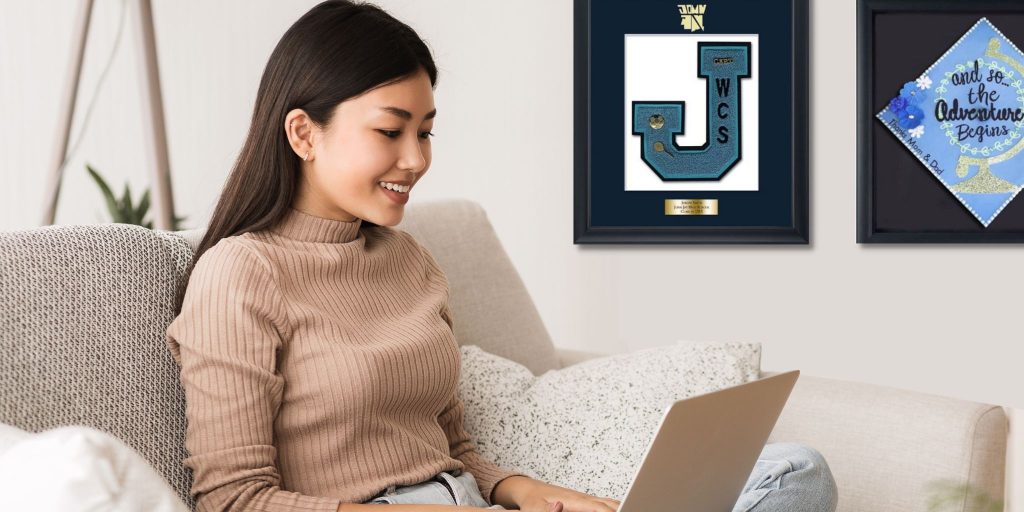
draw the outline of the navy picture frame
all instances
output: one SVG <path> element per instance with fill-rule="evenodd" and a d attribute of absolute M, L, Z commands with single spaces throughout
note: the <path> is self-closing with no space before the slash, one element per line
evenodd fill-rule
<path fill-rule="evenodd" d="M 625 128 L 621 114 L 624 100 L 624 34 L 664 34 L 679 29 L 680 17 L 667 12 L 681 3 L 649 0 L 574 0 L 574 244 L 809 244 L 808 37 L 808 0 L 706 0 L 705 34 L 758 34 L 761 77 L 758 126 L 743 129 L 759 131 L 758 189 L 753 191 L 625 190 L 623 164 L 626 152 L 620 136 Z M 665 215 L 665 199 L 715 199 L 722 205 L 719 215 Z M 602 129 L 594 130 L 595 119 Z"/>
<path fill-rule="evenodd" d="M 923 70 L 937 59 L 981 17 L 986 17 L 1017 44 L 1024 42 L 1024 4 L 1015 0 L 858 0 L 857 9 L 857 243 L 862 244 L 982 244 L 1024 243 L 1024 201 L 1017 197 L 987 228 L 982 226 L 913 156 L 875 117 L 891 96 L 914 71 Z M 900 62 L 893 62 L 892 55 L 881 50 L 882 46 L 900 48 Z M 909 24 L 930 27 L 909 32 L 898 28 Z"/>

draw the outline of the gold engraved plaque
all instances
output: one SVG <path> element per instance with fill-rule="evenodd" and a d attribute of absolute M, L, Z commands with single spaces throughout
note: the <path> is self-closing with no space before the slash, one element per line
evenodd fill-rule
<path fill-rule="evenodd" d="M 665 211 L 665 215 L 718 215 L 718 199 L 666 199 L 664 205 Z"/>

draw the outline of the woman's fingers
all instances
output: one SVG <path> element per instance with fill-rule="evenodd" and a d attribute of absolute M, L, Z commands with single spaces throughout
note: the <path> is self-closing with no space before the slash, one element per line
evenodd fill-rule
<path fill-rule="evenodd" d="M 592 501 L 597 502 L 598 510 L 601 512 L 613 512 L 617 511 L 619 505 L 617 501 L 607 498 L 591 497 Z"/>

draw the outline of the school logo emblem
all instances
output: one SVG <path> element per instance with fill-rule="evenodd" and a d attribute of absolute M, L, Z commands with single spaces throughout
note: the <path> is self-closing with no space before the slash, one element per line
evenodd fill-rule
<path fill-rule="evenodd" d="M 697 76 L 706 81 L 705 98 L 687 98 L 682 100 L 648 101 L 632 101 L 632 134 L 639 137 L 641 159 L 664 181 L 695 180 L 718 180 L 741 160 L 741 146 L 742 128 L 740 112 L 742 103 L 742 81 L 751 78 L 751 65 L 752 51 L 750 42 L 715 42 L 703 41 L 697 43 Z M 707 105 L 707 140 L 703 145 L 682 147 L 675 144 L 675 135 L 684 133 L 684 114 L 687 101 L 705 101 Z"/>
<path fill-rule="evenodd" d="M 681 26 L 685 29 L 691 32 L 704 31 L 704 16 L 706 9 L 706 5 L 702 4 L 697 5 L 679 4 L 678 6 L 681 19 Z"/>

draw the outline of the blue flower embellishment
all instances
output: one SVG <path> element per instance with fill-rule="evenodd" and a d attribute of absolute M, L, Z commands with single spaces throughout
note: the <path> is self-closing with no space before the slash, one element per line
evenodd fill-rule
<path fill-rule="evenodd" d="M 900 92 L 900 97 L 904 98 L 909 105 L 920 105 L 924 100 L 925 94 L 926 94 L 924 90 L 919 88 L 916 81 L 911 81 L 906 83 Z"/>
<path fill-rule="evenodd" d="M 907 105 L 903 110 L 897 111 L 898 121 L 901 128 L 906 129 L 910 129 L 915 128 L 922 124 L 924 114 L 923 110 L 915 105 Z"/>
<path fill-rule="evenodd" d="M 924 117 L 924 113 L 920 106 L 924 101 L 926 93 L 918 81 L 910 81 L 905 84 L 901 90 L 899 95 L 893 98 L 889 103 L 889 108 L 897 117 L 899 125 L 904 129 L 912 129 L 916 128 L 922 124 Z"/>
<path fill-rule="evenodd" d="M 896 96 L 890 101 L 889 106 L 890 110 L 897 114 L 905 109 L 909 104 L 906 98 L 902 96 Z"/>

